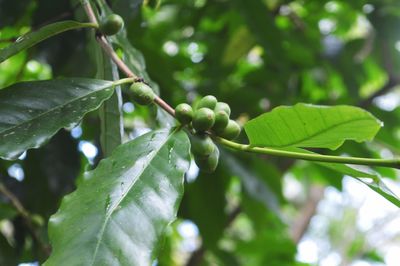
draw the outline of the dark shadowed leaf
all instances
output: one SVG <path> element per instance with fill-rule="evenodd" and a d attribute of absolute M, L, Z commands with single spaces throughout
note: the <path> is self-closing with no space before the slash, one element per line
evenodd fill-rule
<path fill-rule="evenodd" d="M 93 27 L 92 23 L 81 23 L 74 21 L 63 21 L 47 25 L 37 31 L 31 32 L 18 38 L 14 43 L 0 50 L 0 63 L 4 61 L 8 58 L 12 56 L 25 49 L 29 48 L 42 41 L 50 37 L 68 30 L 83 28 L 88 27 Z"/>
<path fill-rule="evenodd" d="M 103 160 L 95 170 L 88 172 L 76 191 L 65 198 L 59 210 L 50 220 L 49 231 L 53 252 L 46 265 L 150 265 L 155 258 L 165 229 L 175 218 L 183 192 L 183 176 L 189 165 L 189 140 L 184 132 L 162 130 L 150 132 L 134 140 L 117 147 L 109 158 Z"/>
<path fill-rule="evenodd" d="M 184 203 L 180 211 L 180 213 L 183 217 L 192 221 L 198 226 L 202 239 L 203 245 L 209 249 L 214 250 L 217 246 L 218 241 L 222 236 L 223 232 L 228 220 L 228 216 L 225 209 L 227 204 L 225 195 L 224 194 L 228 186 L 229 176 L 222 167 L 218 167 L 214 173 L 210 174 L 201 172 L 196 180 L 192 183 L 187 184 L 185 188 L 186 193 L 183 201 Z"/>
<path fill-rule="evenodd" d="M 123 100 L 120 86 L 118 86 L 111 98 L 105 101 L 99 110 L 101 123 L 101 132 L 100 139 L 103 152 L 105 157 L 109 156 L 116 147 L 121 144 L 124 131 L 123 129 L 122 112 L 122 108 Z M 119 76 L 118 71 L 115 65 L 99 47 L 97 47 L 97 54 L 96 58 L 97 62 L 97 78 L 108 80 L 118 80 Z"/>
<path fill-rule="evenodd" d="M 43 146 L 39 149 L 33 149 L 28 151 L 25 159 L 21 162 L 24 170 L 24 179 L 17 183 L 19 188 L 23 191 L 24 196 L 21 200 L 21 202 L 29 212 L 40 215 L 47 220 L 50 216 L 56 212 L 63 196 L 75 189 L 75 180 L 80 170 L 80 154 L 77 149 L 78 143 L 67 130 L 60 130 Z"/>
<path fill-rule="evenodd" d="M 18 256 L 16 250 L 10 245 L 5 237 L 0 232 L 0 265 L 18 265 Z"/>
<path fill-rule="evenodd" d="M 0 91 L 0 139 L 2 140 L 0 146 L 0 158 L 9 159 L 13 159 L 27 149 L 39 147 L 44 143 L 60 129 L 64 127 L 70 127 L 77 123 L 87 113 L 98 108 L 103 101 L 111 96 L 113 92 L 113 83 L 109 81 L 91 79 L 71 78 L 54 80 L 17 83 Z"/>

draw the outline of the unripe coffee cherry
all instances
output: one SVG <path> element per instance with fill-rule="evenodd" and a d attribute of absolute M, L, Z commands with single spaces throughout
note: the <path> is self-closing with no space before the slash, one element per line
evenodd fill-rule
<path fill-rule="evenodd" d="M 225 129 L 228 124 L 229 120 L 229 116 L 228 115 L 225 111 L 221 110 L 217 111 L 214 111 L 215 115 L 215 122 L 212 128 L 215 132 L 221 132 Z"/>
<path fill-rule="evenodd" d="M 183 104 L 179 104 L 175 109 L 175 116 L 178 121 L 182 124 L 184 125 L 188 124 L 192 121 L 193 117 L 193 110 L 191 106 L 185 103 L 181 103 Z"/>
<path fill-rule="evenodd" d="M 228 124 L 223 131 L 219 134 L 218 135 L 225 139 L 232 140 L 236 138 L 240 133 L 241 129 L 239 125 L 233 120 L 229 120 Z"/>
<path fill-rule="evenodd" d="M 195 161 L 200 170 L 209 173 L 211 173 L 215 171 L 218 165 L 219 159 L 219 155 L 220 155 L 218 147 L 215 147 L 214 151 L 209 156 L 205 158 L 201 158 L 195 157 Z"/>
<path fill-rule="evenodd" d="M 231 110 L 228 104 L 224 102 L 217 102 L 215 107 L 214 110 L 216 112 L 220 111 L 221 110 L 226 112 L 228 116 L 229 117 L 231 113 Z"/>
<path fill-rule="evenodd" d="M 123 18 L 116 14 L 112 14 L 110 15 L 109 15 L 100 23 L 99 28 L 100 32 L 106 35 L 113 35 L 117 33 L 121 30 L 124 25 L 124 23 Z"/>
<path fill-rule="evenodd" d="M 215 115 L 213 111 L 211 109 L 207 108 L 201 108 L 195 111 L 192 123 L 194 129 L 198 132 L 204 132 L 208 130 L 214 125 L 215 121 Z"/>
<path fill-rule="evenodd" d="M 131 85 L 130 89 L 133 93 L 133 99 L 139 104 L 143 105 L 147 105 L 153 102 L 153 101 L 156 96 L 152 89 L 146 84 L 142 82 L 136 82 Z"/>
<path fill-rule="evenodd" d="M 204 108 L 208 108 L 212 110 L 214 109 L 217 103 L 217 100 L 215 96 L 211 95 L 206 95 L 208 96 L 205 96 L 199 101 L 197 105 L 197 109 Z"/>
<path fill-rule="evenodd" d="M 204 158 L 210 156 L 216 147 L 212 140 L 208 135 L 204 134 L 197 134 L 191 137 L 191 151 L 194 155 L 195 156 L 199 158 Z"/>

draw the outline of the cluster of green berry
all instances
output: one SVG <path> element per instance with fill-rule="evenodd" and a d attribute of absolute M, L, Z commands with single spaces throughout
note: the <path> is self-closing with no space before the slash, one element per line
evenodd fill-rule
<path fill-rule="evenodd" d="M 215 96 L 209 95 L 204 97 L 200 100 L 195 108 L 192 108 L 189 104 L 183 103 L 178 105 L 175 109 L 175 115 L 177 120 L 184 125 L 190 125 L 196 132 L 201 134 L 210 131 L 216 135 L 230 140 L 236 138 L 240 132 L 240 126 L 233 120 L 229 118 L 231 111 L 229 105 L 223 102 L 218 102 Z"/>
<path fill-rule="evenodd" d="M 209 135 L 219 136 L 231 140 L 235 138 L 240 134 L 241 128 L 234 120 L 230 119 L 231 111 L 229 105 L 223 102 L 218 102 L 214 96 L 209 95 L 202 98 L 194 108 L 188 104 L 184 103 L 178 105 L 175 109 L 175 117 L 182 125 L 186 125 L 195 132 L 191 138 L 191 150 L 194 156 L 196 163 L 200 169 L 206 172 L 214 172 L 217 166 L 219 159 L 219 150 Z M 156 96 L 152 89 L 146 84 L 142 82 L 134 82 L 130 88 L 134 101 L 139 104 L 144 105 L 152 104 Z"/>
<path fill-rule="evenodd" d="M 229 118 L 231 111 L 229 105 L 223 102 L 218 102 L 215 96 L 209 95 L 204 97 L 200 100 L 195 108 L 192 108 L 189 104 L 183 103 L 178 105 L 175 109 L 175 116 L 178 121 L 184 125 L 187 125 L 191 127 L 195 130 L 195 134 L 191 138 L 191 150 L 194 156 L 196 163 L 200 169 L 206 172 L 213 172 L 217 167 L 219 159 L 219 150 L 210 137 L 209 134 L 213 134 L 230 140 L 235 138 L 240 134 L 241 128 L 235 121 Z"/>

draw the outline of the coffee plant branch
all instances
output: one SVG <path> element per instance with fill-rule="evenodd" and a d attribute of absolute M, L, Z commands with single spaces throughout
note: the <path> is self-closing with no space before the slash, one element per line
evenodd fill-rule
<path fill-rule="evenodd" d="M 103 34 L 98 33 L 96 39 L 104 51 L 109 55 L 111 59 L 117 66 L 126 76 L 131 77 L 135 79 L 141 79 L 136 74 L 132 72 L 128 66 L 118 56 Z M 158 96 L 156 96 L 154 100 L 155 103 L 171 115 L 175 117 L 175 111 L 171 106 Z M 82 4 L 85 11 L 90 21 L 93 23 L 99 24 L 92 8 L 89 2 L 85 1 Z"/>
<path fill-rule="evenodd" d="M 281 150 L 265 147 L 257 147 L 233 142 L 223 138 L 214 136 L 213 138 L 221 144 L 230 148 L 242 151 L 277 156 L 306 160 L 311 161 L 334 163 L 364 165 L 388 167 L 400 169 L 400 159 L 378 159 L 354 157 L 347 157 L 305 153 Z M 109 55 L 111 59 L 124 74 L 130 78 L 117 81 L 118 84 L 129 82 L 139 81 L 141 80 L 118 56 L 104 35 L 98 31 L 96 39 L 104 51 Z M 157 105 L 163 109 L 171 115 L 175 117 L 175 111 L 171 106 L 158 96 L 155 96 L 154 101 Z M 88 1 L 83 0 L 82 3 L 84 9 L 91 23 L 98 24 L 96 17 L 92 8 Z"/>

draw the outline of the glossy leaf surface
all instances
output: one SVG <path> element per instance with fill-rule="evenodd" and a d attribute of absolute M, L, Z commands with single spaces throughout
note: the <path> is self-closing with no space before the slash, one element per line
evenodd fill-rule
<path fill-rule="evenodd" d="M 74 21 L 63 21 L 47 25 L 36 31 L 31 32 L 24 35 L 20 37 L 12 44 L 0 50 L 0 63 L 4 61 L 8 58 L 12 56 L 25 49 L 29 48 L 42 41 L 50 37 L 68 30 L 83 28 L 88 27 L 94 27 L 89 23 L 81 23 Z"/>
<path fill-rule="evenodd" d="M 113 92 L 113 82 L 93 79 L 70 78 L 45 81 L 24 82 L 18 83 L 4 89 L 0 90 L 0 139 L 2 140 L 0 146 L 0 158 L 9 159 L 13 159 L 26 150 L 30 148 L 36 148 L 40 146 L 44 143 L 60 129 L 64 127 L 70 127 L 80 121 L 85 114 L 98 108 L 104 100 L 110 97 Z"/>
<path fill-rule="evenodd" d="M 360 142 L 372 140 L 382 125 L 381 122 L 368 112 L 357 107 L 347 106 L 334 106 L 334 107 L 314 105 L 300 103 L 293 106 L 281 106 L 252 120 L 245 124 L 245 130 L 251 145 L 283 148 L 288 147 L 317 148 L 328 148 L 334 150 L 341 146 L 345 140 L 353 140 Z"/>
<path fill-rule="evenodd" d="M 63 201 L 59 210 L 50 220 L 49 231 L 53 252 L 46 265 L 151 265 L 162 242 L 163 233 L 167 225 L 174 220 L 183 192 L 183 176 L 189 166 L 189 140 L 184 132 L 162 130 L 150 132 L 116 148 L 110 157 L 102 161 L 96 169 L 86 174 L 85 178 L 76 191 L 66 197 Z"/>

